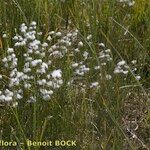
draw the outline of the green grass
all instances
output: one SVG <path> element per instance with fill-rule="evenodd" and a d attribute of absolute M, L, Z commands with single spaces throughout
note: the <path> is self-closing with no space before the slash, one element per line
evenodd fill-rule
<path fill-rule="evenodd" d="M 97 57 L 98 48 L 98 44 L 102 42 L 106 44 L 106 48 L 110 48 L 113 58 L 113 63 L 106 69 L 102 69 L 104 76 L 108 70 L 112 72 L 113 68 L 118 60 L 124 59 L 131 68 L 131 60 L 137 60 L 136 68 L 138 69 L 136 73 L 142 77 L 140 81 L 135 80 L 135 74 L 131 73 L 126 80 L 118 76 L 114 76 L 112 81 L 108 81 L 100 78 L 99 74 L 93 71 L 86 76 L 84 80 L 85 85 L 89 86 L 92 81 L 96 79 L 100 82 L 100 89 L 88 89 L 84 92 L 79 85 L 80 81 L 77 81 L 77 85 L 68 87 L 66 83 L 69 81 L 72 75 L 72 71 L 69 67 L 73 59 L 80 60 L 80 56 L 74 59 L 69 55 L 56 63 L 59 67 L 63 68 L 63 77 L 65 82 L 61 88 L 57 90 L 50 101 L 45 101 L 39 98 L 38 91 L 38 87 L 34 87 L 33 91 L 38 98 L 38 102 L 33 104 L 27 103 L 26 96 L 19 103 L 18 107 L 14 108 L 11 104 L 1 102 L 0 111 L 0 140 L 11 141 L 17 141 L 20 148 L 24 150 L 29 149 L 45 149 L 47 148 L 21 146 L 21 143 L 29 139 L 37 141 L 56 140 L 60 139 L 77 141 L 77 146 L 73 149 L 78 150 L 109 150 L 148 149 L 150 146 L 149 135 L 150 137 L 150 119 L 149 102 L 150 74 L 149 70 L 150 66 L 149 58 L 150 40 L 150 3 L 146 0 L 139 0 L 135 1 L 135 5 L 131 7 L 124 5 L 116 0 L 66 0 L 64 3 L 59 0 L 0 0 L 0 60 L 6 55 L 7 48 L 13 46 L 12 38 L 23 22 L 29 25 L 31 21 L 36 21 L 38 30 L 43 32 L 42 41 L 46 38 L 49 31 L 60 31 L 65 34 L 65 33 L 74 29 L 79 29 L 79 40 L 84 41 L 84 46 L 81 51 L 88 50 L 93 59 L 91 66 L 100 63 Z M 3 69 L 2 61 L 0 61 L 0 73 L 7 76 L 8 72 Z M 91 45 L 89 45 L 86 38 L 90 33 L 93 36 Z M 0 81 L 0 90 L 4 89 L 4 84 L 7 84 L 7 78 L 6 81 Z M 71 150 L 70 147 L 61 148 L 55 147 L 57 149 Z M 7 33 L 8 38 L 2 38 L 3 33 Z M 133 125 L 137 125 L 138 129 L 134 131 Z M 132 131 L 138 137 L 133 139 Z M 7 147 L 0 147 L 0 149 L 10 149 Z M 131 132 L 127 132 L 127 127 L 131 129 Z M 18 51 L 18 56 L 21 56 Z"/>

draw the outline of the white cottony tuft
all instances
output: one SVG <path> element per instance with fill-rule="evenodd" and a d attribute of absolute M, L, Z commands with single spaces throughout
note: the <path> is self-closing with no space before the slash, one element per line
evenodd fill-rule
<path fill-rule="evenodd" d="M 117 65 L 119 66 L 122 66 L 126 64 L 127 63 L 123 60 L 119 62 L 118 63 Z"/>
<path fill-rule="evenodd" d="M 53 78 L 61 78 L 62 76 L 62 72 L 59 68 L 58 70 L 54 70 L 51 74 Z"/>

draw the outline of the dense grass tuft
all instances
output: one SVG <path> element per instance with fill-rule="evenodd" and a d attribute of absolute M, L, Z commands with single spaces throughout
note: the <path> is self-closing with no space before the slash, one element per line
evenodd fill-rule
<path fill-rule="evenodd" d="M 77 145 L 74 150 L 107 150 L 111 149 L 115 150 L 126 149 L 149 149 L 150 145 L 150 118 L 149 105 L 150 61 L 149 63 L 150 35 L 150 6 L 149 1 L 145 0 L 130 1 L 108 0 L 0 0 L 0 103 L 0 125 L 1 129 L 0 136 L 0 140 L 9 141 L 17 141 L 18 145 L 16 149 L 47 149 L 47 147 L 30 147 L 25 144 L 20 144 L 28 139 L 35 141 L 61 140 L 77 140 Z M 55 147 L 55 149 L 72 149 L 69 147 Z M 0 149 L 8 149 L 5 147 L 0 147 Z"/>

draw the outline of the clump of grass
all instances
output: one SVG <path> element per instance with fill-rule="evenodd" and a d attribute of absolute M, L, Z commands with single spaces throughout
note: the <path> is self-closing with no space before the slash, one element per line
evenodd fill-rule
<path fill-rule="evenodd" d="M 137 109 L 134 104 L 138 107 L 148 110 L 148 105 L 149 95 L 147 94 L 146 83 L 149 79 L 147 66 L 148 66 L 147 56 L 148 52 L 148 29 L 147 23 L 148 15 L 144 13 L 145 27 L 138 37 L 137 32 L 141 27 L 136 24 L 139 20 L 134 19 L 134 23 L 129 21 L 133 18 L 137 18 L 137 14 L 147 8 L 147 1 L 143 1 L 142 9 L 137 12 L 138 2 L 130 6 L 130 3 L 115 1 L 102 1 L 100 4 L 98 0 L 88 1 L 80 1 L 76 0 L 66 1 L 36 1 L 14 0 L 12 1 L 2 1 L 0 8 L 1 34 L 1 49 L 0 56 L 1 60 L 0 67 L 0 98 L 3 109 L 0 111 L 4 114 L 1 118 L 2 124 L 2 130 L 1 137 L 5 140 L 15 140 L 20 143 L 29 139 L 40 141 L 63 139 L 70 139 L 77 140 L 77 149 L 136 149 L 140 147 L 148 149 L 148 140 L 147 135 L 138 134 L 143 130 L 145 131 L 148 127 L 149 117 L 149 111 L 145 115 L 142 109 L 139 113 L 140 120 L 145 119 L 145 123 L 137 122 L 138 116 L 134 115 L 131 118 L 137 120 L 134 122 L 142 128 L 130 128 L 130 108 Z M 14 15 L 8 11 L 8 8 L 14 12 Z M 142 101 L 137 101 L 139 97 Z M 23 147 L 19 143 L 18 147 Z M 39 147 L 34 148 L 39 150 Z"/>

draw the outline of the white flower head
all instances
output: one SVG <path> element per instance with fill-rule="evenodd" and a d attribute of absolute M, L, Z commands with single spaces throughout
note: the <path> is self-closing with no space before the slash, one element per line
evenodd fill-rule
<path fill-rule="evenodd" d="M 127 63 L 123 60 L 117 63 L 118 66 L 122 66 L 126 64 Z"/>
<path fill-rule="evenodd" d="M 99 83 L 97 82 L 93 82 L 92 84 L 91 82 L 90 88 L 98 87 L 99 85 Z"/>
<path fill-rule="evenodd" d="M 53 78 L 61 78 L 62 76 L 62 72 L 59 68 L 58 70 L 54 70 L 51 74 Z"/>
<path fill-rule="evenodd" d="M 79 47 L 83 47 L 83 45 L 84 45 L 82 41 L 81 40 L 78 44 Z"/>

